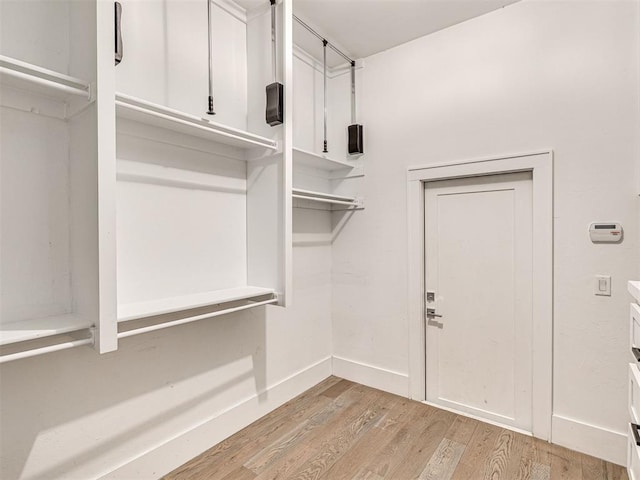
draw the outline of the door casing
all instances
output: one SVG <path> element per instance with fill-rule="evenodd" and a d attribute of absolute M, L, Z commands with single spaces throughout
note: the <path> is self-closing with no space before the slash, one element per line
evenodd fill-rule
<path fill-rule="evenodd" d="M 407 172 L 408 244 L 409 380 L 409 397 L 419 401 L 425 401 L 425 333 L 424 310 L 424 184 L 431 181 L 520 172 L 532 172 L 533 215 L 533 270 L 532 275 L 533 297 L 533 339 L 532 432 L 535 437 L 551 441 L 552 400 L 552 367 L 553 295 L 553 153 L 551 149 L 536 152 L 422 166 L 409 167 Z"/>

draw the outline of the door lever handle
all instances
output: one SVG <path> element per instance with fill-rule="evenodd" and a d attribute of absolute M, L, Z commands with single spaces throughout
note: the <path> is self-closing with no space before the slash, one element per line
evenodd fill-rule
<path fill-rule="evenodd" d="M 442 317 L 442 315 L 436 313 L 436 310 L 433 308 L 427 308 L 426 311 L 426 315 L 430 317 Z"/>

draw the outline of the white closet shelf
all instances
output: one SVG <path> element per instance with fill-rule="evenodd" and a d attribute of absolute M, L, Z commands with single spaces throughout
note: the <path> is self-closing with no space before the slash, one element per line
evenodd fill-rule
<path fill-rule="evenodd" d="M 260 147 L 275 151 L 277 147 L 276 141 L 238 129 L 226 126 L 173 109 L 120 93 L 116 93 L 115 100 L 117 116 L 148 125 L 181 133 L 215 142 L 245 149 L 260 148 Z"/>
<path fill-rule="evenodd" d="M 0 83 L 20 89 L 43 95 L 61 100 L 67 100 L 72 97 L 83 97 L 90 101 L 91 93 L 90 84 L 80 79 L 24 62 L 8 57 L 0 55 Z"/>
<path fill-rule="evenodd" d="M 249 286 L 205 292 L 175 297 L 165 298 L 149 301 L 126 304 L 118 306 L 118 322 L 124 322 L 153 316 L 167 314 L 197 308 L 211 306 L 231 302 L 250 299 L 269 295 L 274 296 L 275 292 L 273 289 Z"/>
<path fill-rule="evenodd" d="M 629 281 L 628 284 L 628 290 L 631 295 L 635 298 L 636 302 L 640 303 L 640 281 Z"/>
<path fill-rule="evenodd" d="M 0 325 L 0 345 L 6 345 L 45 337 L 77 331 L 90 328 L 93 326 L 92 322 L 75 314 L 66 314 L 21 321 L 17 321 L 6 324 Z"/>
<path fill-rule="evenodd" d="M 293 150 L 293 161 L 295 165 L 299 165 L 322 170 L 331 171 L 351 169 L 356 166 L 345 161 L 334 159 L 324 155 L 311 152 L 294 147 Z"/>

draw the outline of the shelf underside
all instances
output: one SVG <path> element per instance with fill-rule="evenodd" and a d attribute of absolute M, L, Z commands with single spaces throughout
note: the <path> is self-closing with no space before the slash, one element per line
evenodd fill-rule
<path fill-rule="evenodd" d="M 298 165 L 327 171 L 336 171 L 353 169 L 356 166 L 345 161 L 334 159 L 324 155 L 311 152 L 293 147 L 293 159 L 294 165 Z"/>
<path fill-rule="evenodd" d="M 116 94 L 116 112 L 118 117 L 128 119 L 140 123 L 200 138 L 213 142 L 232 146 L 237 148 L 246 149 L 263 148 L 273 151 L 277 150 L 277 141 L 205 120 L 192 115 L 139 99 L 122 94 Z"/>
<path fill-rule="evenodd" d="M 274 289 L 250 286 L 246 286 L 187 295 L 177 297 L 165 298 L 149 301 L 126 304 L 118 306 L 118 321 L 122 322 L 171 313 L 197 308 L 204 307 L 269 295 L 274 295 Z"/>
<path fill-rule="evenodd" d="M 0 325 L 0 345 L 6 345 L 56 335 L 72 332 L 89 328 L 93 325 L 91 322 L 75 314 L 67 314 L 13 322 L 6 324 Z"/>

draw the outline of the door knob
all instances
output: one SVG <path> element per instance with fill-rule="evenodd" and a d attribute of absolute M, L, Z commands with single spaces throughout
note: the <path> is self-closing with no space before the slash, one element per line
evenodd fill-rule
<path fill-rule="evenodd" d="M 442 315 L 436 313 L 436 310 L 433 308 L 427 308 L 426 311 L 426 315 L 429 317 L 442 317 Z"/>

